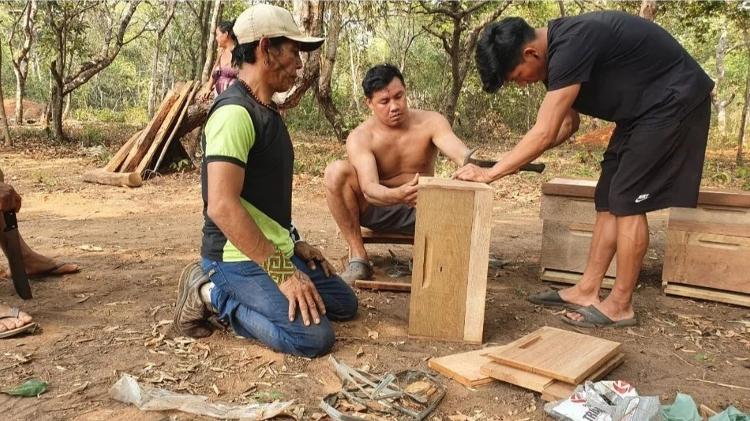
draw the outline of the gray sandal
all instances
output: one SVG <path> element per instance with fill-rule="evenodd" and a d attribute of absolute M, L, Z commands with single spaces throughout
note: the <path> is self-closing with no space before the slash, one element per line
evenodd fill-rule
<path fill-rule="evenodd" d="M 614 321 L 604 314 L 594 306 L 590 305 L 591 306 L 579 308 L 573 312 L 575 312 L 583 316 L 583 320 L 574 320 L 567 317 L 567 315 L 563 315 L 562 319 L 564 322 L 575 326 L 587 328 L 608 327 L 624 327 L 637 325 L 638 323 L 635 317 L 618 321 Z"/>
<path fill-rule="evenodd" d="M 353 285 L 356 280 L 370 280 L 373 276 L 373 268 L 371 264 L 367 259 L 359 258 L 353 258 L 349 260 L 347 269 L 339 276 L 349 285 Z"/>
<path fill-rule="evenodd" d="M 528 301 L 534 304 L 546 306 L 552 306 L 573 308 L 576 309 L 581 307 L 575 304 L 570 303 L 563 300 L 560 295 L 558 290 L 548 290 L 543 292 L 535 294 L 529 295 L 527 298 Z"/>

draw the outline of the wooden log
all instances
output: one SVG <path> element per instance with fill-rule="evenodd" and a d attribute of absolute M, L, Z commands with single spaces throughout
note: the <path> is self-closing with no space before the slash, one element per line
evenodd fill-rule
<path fill-rule="evenodd" d="M 138 187 L 142 185 L 142 180 L 140 174 L 135 172 L 129 172 L 125 173 L 121 172 L 112 172 L 102 168 L 103 169 L 96 169 L 88 171 L 83 174 L 83 180 L 87 182 L 107 185 L 133 187 Z"/>
<path fill-rule="evenodd" d="M 179 92 L 177 99 L 166 116 L 148 149 L 138 163 L 131 170 L 136 171 L 143 176 L 146 169 L 157 151 L 163 143 L 169 133 L 171 132 L 177 117 L 181 112 L 185 104 L 187 97 L 192 89 L 194 82 L 190 82 L 185 84 Z"/>
<path fill-rule="evenodd" d="M 140 130 L 132 135 L 122 146 L 117 152 L 110 160 L 104 168 L 105 170 L 113 172 L 118 170 L 121 165 L 124 161 L 129 153 L 133 145 L 142 134 L 144 130 Z"/>
<path fill-rule="evenodd" d="M 493 196 L 493 190 L 485 184 L 426 177 L 419 179 L 419 185 L 408 335 L 415 337 L 424 337 L 436 339 L 464 341 L 478 343 L 482 341 L 484 318 Z"/>
<path fill-rule="evenodd" d="M 575 197 L 593 198 L 597 181 L 595 180 L 580 179 L 554 178 L 554 179 L 542 185 L 542 193 L 546 195 L 568 196 Z"/>
<path fill-rule="evenodd" d="M 147 126 L 143 130 L 141 135 L 132 147 L 127 157 L 119 169 L 124 172 L 129 172 L 134 170 L 145 154 L 148 150 L 162 124 L 178 97 L 174 90 L 170 90 L 165 97 L 156 113 Z"/>
<path fill-rule="evenodd" d="M 405 292 L 411 292 L 411 284 L 406 282 L 390 281 L 368 280 L 357 280 L 354 282 L 354 286 L 361 289 L 366 289 L 386 291 Z"/>
<path fill-rule="evenodd" d="M 187 113 L 189 106 L 197 92 L 200 87 L 198 83 L 194 83 L 192 88 L 184 104 L 177 120 L 169 136 L 162 147 L 161 152 L 157 160 L 152 169 L 155 173 L 157 171 L 167 152 L 167 151 L 176 135 L 179 131 L 180 126 Z"/>

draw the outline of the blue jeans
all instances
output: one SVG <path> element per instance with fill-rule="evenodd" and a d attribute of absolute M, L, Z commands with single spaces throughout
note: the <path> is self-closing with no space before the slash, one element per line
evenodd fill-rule
<path fill-rule="evenodd" d="M 309 276 L 324 301 L 326 314 L 321 316 L 319 324 L 304 325 L 298 309 L 294 322 L 290 322 L 288 316 L 289 302 L 266 272 L 254 262 L 216 262 L 203 257 L 202 266 L 206 272 L 214 269 L 211 280 L 215 285 L 211 293 L 212 303 L 219 313 L 221 319 L 228 322 L 238 335 L 258 340 L 277 351 L 300 356 L 313 357 L 322 355 L 330 351 L 335 341 L 335 336 L 331 321 L 343 321 L 351 319 L 356 315 L 358 304 L 357 298 L 351 288 L 338 276 L 326 277 L 319 266 L 312 271 L 301 258 L 293 256 L 292 261 L 297 268 Z"/>

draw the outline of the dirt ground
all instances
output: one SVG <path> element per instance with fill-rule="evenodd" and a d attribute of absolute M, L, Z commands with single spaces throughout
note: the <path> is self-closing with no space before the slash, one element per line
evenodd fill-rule
<path fill-rule="evenodd" d="M 306 359 L 282 355 L 223 331 L 200 341 L 174 339 L 169 331 L 178 275 L 184 266 L 198 257 L 201 221 L 198 173 L 179 174 L 158 178 L 135 190 L 82 183 L 80 173 L 96 165 L 90 157 L 53 157 L 8 151 L 0 152 L 0 164 L 9 180 L 23 195 L 23 209 L 19 216 L 22 234 L 36 250 L 82 265 L 80 274 L 33 282 L 34 299 L 25 303 L 16 297 L 9 282 L 0 282 L 0 301 L 29 311 L 42 328 L 33 335 L 0 340 L 0 387 L 5 388 L 35 376 L 49 382 L 50 390 L 38 398 L 15 398 L 0 394 L 0 420 L 181 420 L 202 419 L 178 412 L 144 412 L 109 399 L 107 392 L 123 372 L 138 376 L 142 383 L 175 391 L 207 395 L 216 400 L 242 403 L 290 398 L 305 409 L 302 419 L 315 419 L 320 399 L 340 386 L 326 358 Z M 750 309 L 664 296 L 660 290 L 660 267 L 663 254 L 665 214 L 651 215 L 652 241 L 634 303 L 641 325 L 625 330 L 604 329 L 593 333 L 623 343 L 627 361 L 610 375 L 633 383 L 641 394 L 659 395 L 663 402 L 671 402 L 678 391 L 691 394 L 697 402 L 720 410 L 731 403 L 748 412 L 750 403 Z M 485 345 L 506 343 L 545 325 L 564 327 L 557 312 L 531 305 L 523 297 L 548 287 L 538 280 L 540 240 L 538 182 L 531 180 L 528 192 L 511 194 L 514 184 L 497 185 L 491 253 L 495 263 L 490 267 L 485 322 Z M 360 313 L 355 321 L 336 325 L 338 340 L 332 354 L 345 363 L 379 373 L 417 367 L 427 369 L 427 358 L 478 348 L 470 345 L 407 339 L 409 294 L 359 291 Z M 442 377 L 449 391 L 433 416 L 433 420 L 533 420 L 545 418 L 539 395 L 499 382 L 472 390 Z M 294 219 L 310 243 L 321 246 L 328 257 L 339 263 L 347 251 L 326 208 L 320 177 L 302 176 L 295 178 Z M 402 258 L 409 258 L 410 247 L 389 247 Z M 735 389 L 690 379 L 700 379 L 744 387 Z M 387 255 L 388 246 L 372 247 L 376 255 Z"/>

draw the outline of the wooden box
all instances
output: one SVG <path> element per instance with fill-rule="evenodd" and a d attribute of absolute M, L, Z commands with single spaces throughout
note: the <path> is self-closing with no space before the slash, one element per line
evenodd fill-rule
<path fill-rule="evenodd" d="M 487 184 L 424 177 L 419 179 L 419 187 L 413 261 L 411 296 L 408 332 L 409 336 L 482 343 L 490 238 L 492 222 L 493 191 Z"/>
<path fill-rule="evenodd" d="M 586 267 L 596 216 L 594 197 L 596 180 L 556 178 L 543 185 L 540 215 L 543 221 L 542 245 L 540 259 L 541 279 L 546 281 L 576 284 Z M 613 259 L 605 275 L 603 287 L 612 287 L 616 272 L 616 258 Z"/>
<path fill-rule="evenodd" d="M 699 196 L 698 208 L 671 208 L 667 230 L 666 246 L 662 278 L 666 293 L 670 294 L 750 306 L 750 192 L 702 190 Z"/>

